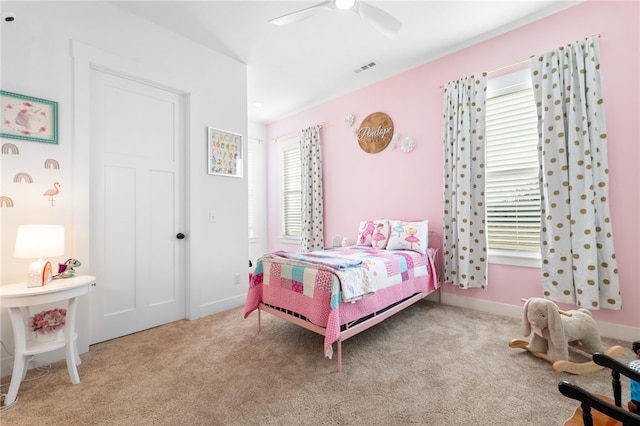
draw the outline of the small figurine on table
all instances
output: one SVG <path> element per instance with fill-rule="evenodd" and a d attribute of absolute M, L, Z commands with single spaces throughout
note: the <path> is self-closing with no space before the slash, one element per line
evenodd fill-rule
<path fill-rule="evenodd" d="M 640 414 L 640 383 L 634 380 L 630 380 L 630 400 L 628 406 L 629 411 Z M 638 356 L 638 359 L 631 361 L 628 365 L 628 367 L 638 373 L 640 373 L 640 341 L 632 342 L 632 349 L 634 353 Z"/>
<path fill-rule="evenodd" d="M 63 264 L 59 264 L 58 273 L 57 275 L 53 276 L 53 279 L 68 278 L 73 277 L 76 272 L 74 268 L 81 266 L 81 262 L 74 258 L 70 258 Z"/>

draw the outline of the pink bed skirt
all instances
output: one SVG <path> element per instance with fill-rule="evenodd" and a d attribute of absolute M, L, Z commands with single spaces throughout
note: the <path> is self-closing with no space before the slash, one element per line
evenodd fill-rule
<path fill-rule="evenodd" d="M 374 294 L 356 302 L 349 303 L 341 302 L 336 309 L 331 309 L 331 288 L 332 280 L 338 280 L 337 276 L 329 271 L 320 271 L 313 297 L 289 289 L 279 285 L 274 281 L 273 274 L 269 285 L 264 285 L 262 273 L 254 275 L 247 295 L 244 312 L 245 318 L 259 307 L 260 303 L 291 311 L 303 316 L 312 323 L 326 329 L 324 347 L 325 356 L 329 354 L 331 345 L 340 338 L 341 326 L 372 314 L 417 293 L 430 293 L 438 289 L 433 259 L 429 256 L 428 261 L 429 275 L 415 277 L 402 283 L 379 290 Z"/>

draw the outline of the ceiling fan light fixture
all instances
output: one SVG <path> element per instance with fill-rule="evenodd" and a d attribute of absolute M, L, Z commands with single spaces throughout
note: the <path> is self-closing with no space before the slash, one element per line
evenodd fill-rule
<path fill-rule="evenodd" d="M 336 0 L 335 2 L 336 8 L 340 9 L 341 10 L 348 10 L 354 7 L 356 0 Z"/>
<path fill-rule="evenodd" d="M 303 20 L 312 16 L 319 10 L 348 12 L 356 14 L 368 22 L 385 35 L 390 38 L 394 38 L 398 33 L 402 27 L 402 23 L 388 12 L 371 5 L 364 1 L 354 0 L 325 0 L 320 3 L 314 5 L 279 17 L 268 21 L 275 25 L 282 26 Z"/>

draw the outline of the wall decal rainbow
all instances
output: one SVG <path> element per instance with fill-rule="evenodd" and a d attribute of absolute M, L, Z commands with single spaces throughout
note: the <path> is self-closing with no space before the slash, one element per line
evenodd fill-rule
<path fill-rule="evenodd" d="M 58 161 L 54 159 L 46 159 L 44 163 L 44 168 L 47 169 L 53 169 L 57 170 L 60 169 L 60 166 Z"/>
<path fill-rule="evenodd" d="M 2 149 L 1 150 L 2 154 L 17 155 L 19 155 L 19 150 L 17 146 L 11 143 L 6 143 L 2 145 Z"/>
<path fill-rule="evenodd" d="M 28 173 L 22 172 L 21 173 L 17 173 L 14 177 L 13 182 L 16 183 L 21 183 L 19 182 L 28 183 L 33 183 L 33 179 Z"/>
<path fill-rule="evenodd" d="M 10 208 L 14 207 L 13 201 L 10 197 L 6 196 L 0 196 L 0 208 Z"/>

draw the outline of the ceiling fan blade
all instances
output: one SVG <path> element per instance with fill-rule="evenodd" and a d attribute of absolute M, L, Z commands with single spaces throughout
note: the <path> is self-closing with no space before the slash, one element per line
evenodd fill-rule
<path fill-rule="evenodd" d="M 358 1 L 356 4 L 357 12 L 363 19 L 367 20 L 380 31 L 390 38 L 394 38 L 399 32 L 402 26 L 401 22 L 387 12 L 363 2 Z"/>
<path fill-rule="evenodd" d="M 315 14 L 317 11 L 322 9 L 327 10 L 331 10 L 335 9 L 335 2 L 331 0 L 328 0 L 310 7 L 303 9 L 269 20 L 268 22 L 275 25 L 281 26 L 296 22 L 307 18 Z"/>

